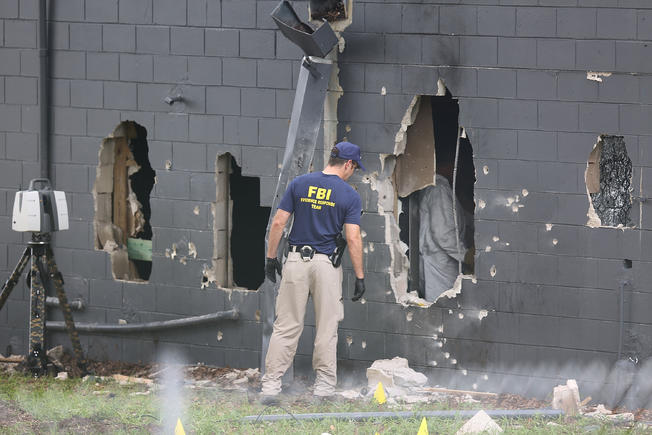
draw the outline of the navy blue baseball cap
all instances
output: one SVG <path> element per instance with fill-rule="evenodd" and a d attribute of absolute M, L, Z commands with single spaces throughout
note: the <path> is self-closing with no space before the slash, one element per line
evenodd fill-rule
<path fill-rule="evenodd" d="M 344 141 L 346 142 L 340 142 L 335 145 L 336 150 L 337 148 L 337 153 L 331 151 L 331 157 L 337 157 L 342 159 L 355 161 L 360 169 L 364 171 L 366 170 L 361 162 L 361 155 L 360 148 L 356 145 L 352 143 Z"/>

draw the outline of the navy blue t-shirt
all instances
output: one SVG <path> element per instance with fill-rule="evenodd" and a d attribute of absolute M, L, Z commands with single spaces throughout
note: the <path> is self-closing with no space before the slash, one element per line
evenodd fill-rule
<path fill-rule="evenodd" d="M 280 209 L 294 214 L 294 222 L 289 238 L 290 245 L 310 245 L 320 253 L 329 254 L 334 251 L 336 235 L 341 232 L 344 223 L 360 225 L 361 207 L 361 200 L 359 194 L 348 184 L 337 175 L 329 175 L 322 172 L 313 172 L 295 178 L 288 187 L 279 205 Z"/>

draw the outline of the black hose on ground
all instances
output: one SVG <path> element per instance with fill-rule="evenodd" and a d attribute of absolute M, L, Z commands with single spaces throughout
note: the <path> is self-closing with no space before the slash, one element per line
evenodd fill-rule
<path fill-rule="evenodd" d="M 129 324 L 108 324 L 86 323 L 75 323 L 76 330 L 80 332 L 101 333 L 125 333 L 148 332 L 192 326 L 196 326 L 202 324 L 211 323 L 223 320 L 235 320 L 239 319 L 239 312 L 236 308 L 226 311 L 222 311 L 203 315 L 163 321 L 159 321 Z M 46 330 L 55 331 L 60 331 L 65 330 L 65 323 L 62 321 L 46 321 Z"/>

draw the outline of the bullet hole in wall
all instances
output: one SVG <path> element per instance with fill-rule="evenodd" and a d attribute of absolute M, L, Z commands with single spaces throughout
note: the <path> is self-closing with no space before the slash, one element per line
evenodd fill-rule
<path fill-rule="evenodd" d="M 409 259 L 408 291 L 417 291 L 420 297 L 427 297 L 426 290 L 430 267 L 423 257 L 431 254 L 423 244 L 429 240 L 433 240 L 440 231 L 434 227 L 442 222 L 434 223 L 433 219 L 437 214 L 430 212 L 439 206 L 428 201 L 442 197 L 426 193 L 432 184 L 447 182 L 452 189 L 453 173 L 456 174 L 455 188 L 457 220 L 460 247 L 457 251 L 456 240 L 449 240 L 449 246 L 439 246 L 446 252 L 452 249 L 461 254 L 462 274 L 474 274 L 474 214 L 475 210 L 474 195 L 475 171 L 472 146 L 466 134 L 461 134 L 456 166 L 455 161 L 457 142 L 457 136 L 460 132 L 458 120 L 459 112 L 458 102 L 447 89 L 444 96 L 421 96 L 419 111 L 414 122 L 407 130 L 407 140 L 404 153 L 397 157 L 395 180 L 402 213 L 398 215 L 399 237 L 406 247 L 405 254 Z M 452 287 L 458 272 L 452 271 L 449 283 L 442 283 L 442 292 Z M 418 177 L 426 181 L 430 177 L 430 183 L 414 182 Z M 422 216 L 428 216 L 428 220 L 422 223 Z M 433 177 L 433 171 L 438 175 L 439 181 Z M 451 209 L 448 215 L 454 216 Z M 445 224 L 455 225 L 452 221 Z"/>
<path fill-rule="evenodd" d="M 597 142 L 589 156 L 585 178 L 590 203 L 589 208 L 589 226 L 605 226 L 614 227 L 631 225 L 632 189 L 632 162 L 628 155 L 625 142 L 623 136 L 600 135 Z"/>
<path fill-rule="evenodd" d="M 205 271 L 202 280 L 202 287 L 213 281 L 217 286 L 227 288 L 239 287 L 254 290 L 258 288 L 264 280 L 265 242 L 266 229 L 271 208 L 260 206 L 260 178 L 243 176 L 241 169 L 230 154 L 226 153 L 217 157 L 216 168 L 216 200 L 214 208 L 214 242 L 213 267 L 211 271 Z"/>
<path fill-rule="evenodd" d="M 147 130 L 142 126 L 129 120 L 120 124 L 111 135 L 102 141 L 93 192 L 95 203 L 95 248 L 109 252 L 111 257 L 112 272 L 114 279 L 133 281 L 147 281 L 151 275 L 152 265 L 152 238 L 150 197 L 155 181 L 155 172 L 152 168 L 148 158 Z"/>

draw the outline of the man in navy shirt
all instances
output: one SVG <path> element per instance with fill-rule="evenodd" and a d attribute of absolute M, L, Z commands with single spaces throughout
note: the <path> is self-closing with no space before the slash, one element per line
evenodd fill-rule
<path fill-rule="evenodd" d="M 347 244 L 356 279 L 353 301 L 359 300 L 365 291 L 362 258 L 362 241 L 360 229 L 361 201 L 359 194 L 346 182 L 357 168 L 364 169 L 361 163 L 359 146 L 348 142 L 340 142 L 332 150 L 328 164 L 324 170 L 299 176 L 290 183 L 281 201 L 270 228 L 265 276 L 276 283 L 276 273 L 281 274 L 281 266 L 277 258 L 277 251 L 282 232 L 291 215 L 295 216 L 289 239 L 290 249 L 284 266 L 278 295 L 276 301 L 276 317 L 265 362 L 265 374 L 262 379 L 262 403 L 273 403 L 281 390 L 281 378 L 292 362 L 303 327 L 306 307 L 309 294 L 313 298 L 316 326 L 313 356 L 313 368 L 316 372 L 314 396 L 332 396 L 335 390 L 336 380 L 336 355 L 338 323 L 343 319 L 342 288 L 342 268 L 335 266 L 329 257 L 336 248 L 336 238 L 344 226 Z"/>

